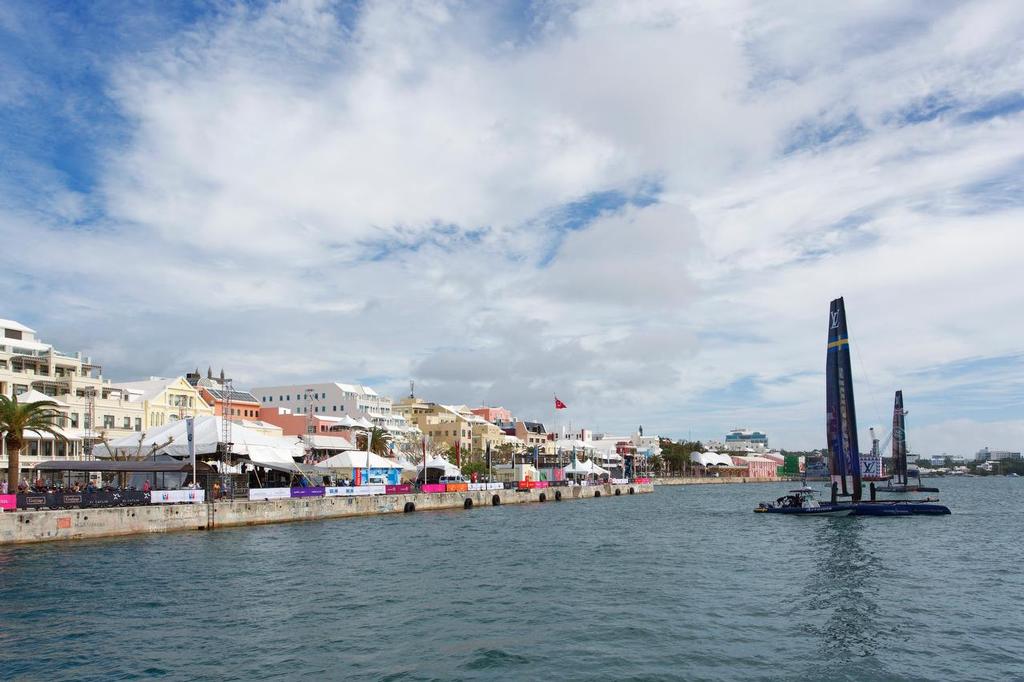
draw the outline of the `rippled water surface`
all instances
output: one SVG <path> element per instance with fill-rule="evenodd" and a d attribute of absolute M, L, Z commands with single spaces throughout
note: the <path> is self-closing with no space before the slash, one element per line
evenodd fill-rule
<path fill-rule="evenodd" d="M 1024 679 L 1024 478 L 939 480 L 940 496 L 955 512 L 949 517 L 801 519 L 751 514 L 756 501 L 778 497 L 788 484 L 664 487 L 652 495 L 367 518 L 0 549 L 0 679 L 410 679 L 819 679 Z"/>

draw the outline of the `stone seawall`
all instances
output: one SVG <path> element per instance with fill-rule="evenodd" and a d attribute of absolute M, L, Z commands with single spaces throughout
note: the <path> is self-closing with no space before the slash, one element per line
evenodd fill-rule
<path fill-rule="evenodd" d="M 197 530 L 382 514 L 449 509 L 465 509 L 511 504 L 550 502 L 596 497 L 605 498 L 631 494 L 653 493 L 653 484 L 630 484 L 544 488 L 525 491 L 504 490 L 451 493 L 423 493 L 366 497 L 314 497 L 261 501 L 230 501 L 200 504 L 164 504 L 129 507 L 35 511 L 0 512 L 0 545 L 106 537 L 136 534 Z"/>

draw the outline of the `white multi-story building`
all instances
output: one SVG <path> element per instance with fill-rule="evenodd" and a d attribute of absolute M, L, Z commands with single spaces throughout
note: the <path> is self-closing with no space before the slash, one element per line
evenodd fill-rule
<path fill-rule="evenodd" d="M 976 462 L 1010 460 L 1018 460 L 1022 459 L 1021 452 L 1017 451 L 999 450 L 993 450 L 986 446 L 977 452 L 976 457 Z"/>
<path fill-rule="evenodd" d="M 102 436 L 117 438 L 144 429 L 144 405 L 137 395 L 102 379 L 100 366 L 80 353 L 67 354 L 38 339 L 35 330 L 15 321 L 0 319 L 0 392 L 10 397 L 18 396 L 21 401 L 53 400 L 60 415 L 59 426 L 67 441 L 29 434 L 21 459 L 23 472 L 44 459 L 82 456 Z M 0 468 L 7 469 L 7 454 L 0 438 Z"/>
<path fill-rule="evenodd" d="M 315 383 L 259 387 L 249 389 L 264 408 L 281 407 L 290 409 L 293 414 L 313 414 L 339 417 L 346 415 L 355 418 L 365 417 L 375 425 L 396 432 L 409 430 L 409 424 L 405 417 L 393 411 L 391 398 L 377 394 L 372 388 L 366 386 L 334 382 L 330 383 Z"/>

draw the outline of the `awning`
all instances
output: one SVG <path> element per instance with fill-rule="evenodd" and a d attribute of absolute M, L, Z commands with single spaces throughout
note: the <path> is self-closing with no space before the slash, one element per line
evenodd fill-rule
<path fill-rule="evenodd" d="M 150 460 L 134 461 L 84 460 L 49 460 L 39 463 L 33 468 L 37 471 L 113 472 L 146 473 L 175 472 L 192 472 L 192 466 L 189 461 L 154 461 Z M 213 468 L 202 462 L 196 462 L 196 469 L 198 473 L 214 473 Z"/>

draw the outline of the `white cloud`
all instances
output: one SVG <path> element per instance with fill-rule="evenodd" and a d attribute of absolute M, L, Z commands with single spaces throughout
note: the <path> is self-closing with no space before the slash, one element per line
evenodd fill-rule
<path fill-rule="evenodd" d="M 821 443 L 824 313 L 829 298 L 844 294 L 865 368 L 854 368 L 864 392 L 883 396 L 918 370 L 1020 352 L 1019 287 L 1005 286 L 1024 252 L 1018 228 L 1023 204 L 990 206 L 985 184 L 1020 171 L 1023 117 L 984 109 L 1019 88 L 1022 15 L 1017 3 L 978 3 L 948 11 L 934 3 L 867 3 L 824 9 L 804 3 L 586 3 L 546 6 L 514 21 L 498 7 L 440 3 L 369 3 L 352 18 L 321 2 L 280 2 L 258 9 L 232 7 L 142 52 L 125 53 L 109 67 L 109 94 L 129 126 L 104 156 L 96 190 L 86 197 L 48 185 L 45 213 L 7 211 L 0 236 L 20 247 L 0 282 L 30 297 L 17 310 L 58 345 L 91 349 L 113 374 L 150 374 L 223 363 L 240 382 L 367 378 L 399 396 L 410 376 L 441 401 L 503 403 L 535 418 L 547 416 L 551 392 L 569 398 L 580 419 L 608 428 L 712 436 L 743 422 L 769 430 L 777 445 L 813 448 Z M 922 425 L 919 445 L 973 451 L 983 428 L 942 430 L 942 423 L 963 417 L 946 403 Z M 613 191 L 627 199 L 573 228 L 550 226 L 567 204 L 587 212 L 588 198 Z M 928 396 L 958 383 L 940 372 L 915 387 Z M 97 205 L 103 216 L 86 230 L 67 228 Z M 627 200 L 650 187 L 655 203 Z"/>

